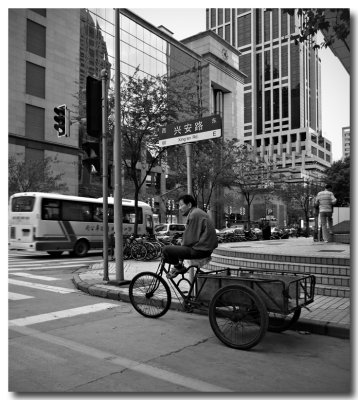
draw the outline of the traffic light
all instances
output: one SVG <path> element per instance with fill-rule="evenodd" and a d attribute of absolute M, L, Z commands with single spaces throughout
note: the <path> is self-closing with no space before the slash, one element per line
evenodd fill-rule
<path fill-rule="evenodd" d="M 54 108 L 55 115 L 54 116 L 54 121 L 56 122 L 54 125 L 55 130 L 58 132 L 58 137 L 63 137 L 70 136 L 70 112 L 66 105 L 64 104 L 58 106 Z"/>
<path fill-rule="evenodd" d="M 83 143 L 82 148 L 84 151 L 87 157 L 82 160 L 82 164 L 86 167 L 91 174 L 99 174 L 101 170 L 100 146 L 98 142 L 87 142 Z"/>
<path fill-rule="evenodd" d="M 87 76 L 86 85 L 86 109 L 87 131 L 88 135 L 96 138 L 100 137 L 102 130 L 102 82 L 90 76 Z"/>

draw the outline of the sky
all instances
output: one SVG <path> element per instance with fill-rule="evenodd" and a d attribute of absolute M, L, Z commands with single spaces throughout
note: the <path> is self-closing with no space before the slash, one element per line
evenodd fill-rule
<path fill-rule="evenodd" d="M 342 128 L 350 125 L 350 77 L 338 59 L 330 49 L 319 50 L 319 55 L 321 59 L 322 111 L 322 135 L 332 142 L 332 153 L 333 161 L 339 160 L 342 156 Z M 154 8 L 134 8 L 128 7 L 132 11 L 155 26 L 163 25 L 174 33 L 174 38 L 180 40 L 206 30 L 206 21 L 205 8 Z"/>

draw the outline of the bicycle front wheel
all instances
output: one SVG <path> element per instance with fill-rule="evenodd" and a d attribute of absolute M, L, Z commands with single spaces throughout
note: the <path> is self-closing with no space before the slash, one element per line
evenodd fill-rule
<path fill-rule="evenodd" d="M 151 272 L 141 272 L 134 277 L 131 282 L 129 288 L 129 296 L 131 303 L 138 313 L 149 318 L 157 318 L 162 316 L 169 310 L 171 302 L 171 294 L 169 286 L 161 276 Z"/>
<path fill-rule="evenodd" d="M 241 285 L 229 285 L 218 290 L 214 295 L 209 306 L 209 318 L 211 326 L 216 336 L 225 344 L 230 347 L 237 349 L 246 350 L 251 348 L 257 344 L 264 336 L 267 330 L 268 324 L 268 317 L 266 307 L 262 300 L 251 288 Z"/>

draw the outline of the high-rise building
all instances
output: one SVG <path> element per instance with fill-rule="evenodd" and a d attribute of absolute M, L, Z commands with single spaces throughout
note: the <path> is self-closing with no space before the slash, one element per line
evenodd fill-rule
<path fill-rule="evenodd" d="M 321 113 L 321 73 L 320 58 L 307 41 L 296 45 L 291 35 L 296 32 L 301 23 L 296 16 L 292 17 L 280 9 L 206 9 L 206 29 L 211 29 L 240 51 L 240 69 L 247 75 L 244 86 L 244 129 L 241 133 L 242 142 L 250 144 L 258 155 L 274 163 L 278 170 L 293 179 L 304 179 L 308 176 L 320 177 L 332 161 L 331 142 L 322 136 Z"/>
<path fill-rule="evenodd" d="M 350 127 L 343 127 L 342 130 L 342 157 L 343 159 L 349 156 L 350 156 Z"/>

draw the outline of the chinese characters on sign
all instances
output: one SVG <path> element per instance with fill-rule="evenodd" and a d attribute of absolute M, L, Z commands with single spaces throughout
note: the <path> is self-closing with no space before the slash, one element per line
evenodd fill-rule
<path fill-rule="evenodd" d="M 164 147 L 198 141 L 217 138 L 221 136 L 222 123 L 220 115 L 211 115 L 213 116 L 203 117 L 192 120 L 174 124 L 170 124 L 164 127 L 160 128 L 159 137 L 159 146 Z"/>

